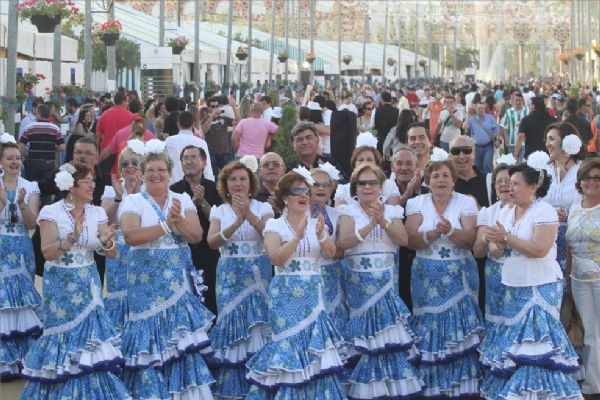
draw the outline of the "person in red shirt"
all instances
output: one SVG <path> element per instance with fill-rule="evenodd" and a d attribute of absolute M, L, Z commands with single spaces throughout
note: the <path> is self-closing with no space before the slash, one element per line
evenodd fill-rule
<path fill-rule="evenodd" d="M 127 146 L 127 141 L 131 139 L 137 138 L 145 142 L 156 137 L 155 135 L 147 129 L 145 115 L 137 113 L 132 115 L 131 124 L 117 131 L 110 143 L 101 152 L 99 157 L 100 163 L 114 154 L 117 155 Z M 115 157 L 115 161 L 110 174 L 118 174 L 118 157 Z"/>
<path fill-rule="evenodd" d="M 100 151 L 107 147 L 117 132 L 119 130 L 129 125 L 131 122 L 133 114 L 128 109 L 128 105 L 125 92 L 119 91 L 114 95 L 114 105 L 102 114 L 99 119 L 96 126 L 96 139 L 99 144 Z M 98 171 L 106 185 L 111 185 L 110 171 L 115 161 L 115 156 L 113 155 L 98 164 Z"/>
<path fill-rule="evenodd" d="M 411 109 L 414 110 L 419 106 L 420 100 L 415 91 L 415 87 L 409 87 L 408 90 L 406 97 L 409 102 L 410 106 Z"/>

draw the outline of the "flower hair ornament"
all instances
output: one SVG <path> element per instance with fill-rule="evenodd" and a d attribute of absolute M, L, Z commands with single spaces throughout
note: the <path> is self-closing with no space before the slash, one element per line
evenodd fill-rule
<path fill-rule="evenodd" d="M 142 157 L 146 155 L 146 147 L 144 143 L 139 139 L 132 139 L 127 141 L 127 147 L 134 153 Z"/>
<path fill-rule="evenodd" d="M 12 135 L 8 133 L 2 133 L 2 135 L 0 135 L 0 143 L 2 144 L 11 143 L 15 144 L 17 143 L 15 137 Z"/>
<path fill-rule="evenodd" d="M 241 157 L 239 161 L 239 162 L 247 168 L 253 173 L 256 173 L 258 169 L 258 162 L 255 156 L 251 155 L 246 155 L 242 157 Z"/>
<path fill-rule="evenodd" d="M 152 139 L 145 143 L 145 148 L 146 154 L 160 154 L 164 152 L 166 147 L 165 142 L 162 141 L 158 139 Z"/>
<path fill-rule="evenodd" d="M 548 163 L 550 159 L 548 154 L 542 151 L 535 151 L 528 156 L 527 163 L 528 166 L 535 169 L 539 172 L 539 176 L 537 185 L 538 187 L 542 185 L 546 174 L 545 167 Z"/>
<path fill-rule="evenodd" d="M 448 159 L 449 155 L 444 149 L 436 147 L 434 147 L 432 151 L 432 153 L 430 157 L 430 161 L 437 162 L 445 161 Z"/>
<path fill-rule="evenodd" d="M 54 181 L 58 188 L 62 191 L 67 191 L 71 189 L 74 185 L 75 181 L 73 176 L 76 172 L 75 168 L 72 164 L 66 163 L 59 168 L 59 172 L 55 176 Z"/>
<path fill-rule="evenodd" d="M 358 148 L 364 146 L 373 148 L 377 148 L 377 138 L 370 132 L 363 132 L 358 135 L 356 139 L 356 146 L 354 147 Z"/>
<path fill-rule="evenodd" d="M 300 166 L 293 169 L 291 170 L 294 172 L 302 176 L 305 180 L 308 185 L 311 186 L 314 184 L 314 180 L 309 171 L 309 170 L 302 166 Z"/>
<path fill-rule="evenodd" d="M 330 178 L 334 181 L 338 181 L 340 178 L 340 173 L 338 169 L 335 166 L 328 162 L 326 162 L 320 165 L 319 164 L 318 170 L 320 170 L 328 174 Z"/>
<path fill-rule="evenodd" d="M 516 165 L 517 161 L 512 154 L 504 154 L 496 160 L 496 165 L 503 165 L 512 166 Z"/>
<path fill-rule="evenodd" d="M 579 153 L 583 144 L 581 140 L 577 135 L 573 134 L 569 134 L 563 139 L 561 144 L 562 150 L 570 156 L 575 155 Z"/>

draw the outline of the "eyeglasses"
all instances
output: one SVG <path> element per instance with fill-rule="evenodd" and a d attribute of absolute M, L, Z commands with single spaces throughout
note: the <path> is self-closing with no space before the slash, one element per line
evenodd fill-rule
<path fill-rule="evenodd" d="M 75 150 L 73 154 L 77 156 L 84 156 L 88 157 L 95 156 L 96 154 L 95 152 L 87 151 Z"/>
<path fill-rule="evenodd" d="M 19 220 L 17 212 L 17 204 L 13 203 L 10 203 L 9 205 L 10 221 L 13 225 L 14 224 L 18 223 Z"/>
<path fill-rule="evenodd" d="M 95 187 L 96 185 L 95 181 L 91 179 L 81 179 L 76 183 L 80 184 L 89 185 L 87 186 Z"/>
<path fill-rule="evenodd" d="M 357 180 L 356 183 L 357 186 L 365 187 L 366 186 L 376 186 L 380 185 L 380 182 L 378 180 L 374 179 L 375 180 Z"/>
<path fill-rule="evenodd" d="M 459 156 L 461 152 L 465 155 L 469 155 L 472 154 L 473 150 L 472 147 L 455 147 L 451 149 L 450 152 L 453 156 Z"/>
<path fill-rule="evenodd" d="M 137 160 L 123 160 L 122 162 L 121 160 L 120 167 L 122 168 L 126 168 L 130 166 L 130 165 L 137 168 L 138 166 L 139 168 L 139 161 Z"/>
<path fill-rule="evenodd" d="M 294 187 L 290 188 L 290 195 L 293 196 L 299 196 L 305 194 L 309 194 L 310 191 L 309 188 L 305 187 Z"/>
<path fill-rule="evenodd" d="M 277 161 L 271 161 L 269 162 L 264 162 L 261 166 L 261 168 L 268 168 L 266 169 L 275 168 L 279 168 L 281 165 L 281 163 Z"/>
<path fill-rule="evenodd" d="M 600 183 L 600 176 L 594 176 L 584 175 L 580 178 L 582 182 L 589 182 Z"/>
<path fill-rule="evenodd" d="M 328 189 L 332 187 L 331 183 L 325 182 L 314 182 L 313 187 L 317 189 L 323 188 L 321 189 Z"/>

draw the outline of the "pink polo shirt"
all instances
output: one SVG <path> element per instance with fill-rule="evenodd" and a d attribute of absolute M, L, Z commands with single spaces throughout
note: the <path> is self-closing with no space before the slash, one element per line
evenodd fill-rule
<path fill-rule="evenodd" d="M 278 127 L 276 124 L 264 120 L 260 118 L 247 118 L 240 121 L 236 127 L 235 130 L 239 132 L 240 142 L 237 152 L 237 156 L 252 155 L 258 158 L 262 157 L 265 151 L 265 144 L 268 136 L 273 134 L 277 131 Z"/>

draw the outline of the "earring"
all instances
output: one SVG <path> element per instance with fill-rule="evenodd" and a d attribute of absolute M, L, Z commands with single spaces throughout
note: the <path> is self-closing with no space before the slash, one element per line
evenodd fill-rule
<path fill-rule="evenodd" d="M 379 203 L 384 203 L 384 199 L 382 195 L 380 194 L 378 198 Z"/>
<path fill-rule="evenodd" d="M 358 196 L 356 195 L 351 198 L 356 202 L 358 202 Z"/>
<path fill-rule="evenodd" d="M 75 206 L 73 199 L 71 194 L 70 194 L 65 197 L 64 202 L 65 208 L 69 211 L 73 210 Z"/>

